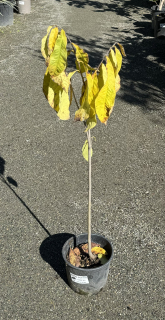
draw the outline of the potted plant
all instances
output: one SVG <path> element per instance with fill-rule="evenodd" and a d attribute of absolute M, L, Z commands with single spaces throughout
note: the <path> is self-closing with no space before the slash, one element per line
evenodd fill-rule
<path fill-rule="evenodd" d="M 21 14 L 29 14 L 31 11 L 31 0 L 16 0 L 16 5 L 18 9 L 18 12 Z"/>
<path fill-rule="evenodd" d="M 13 14 L 14 0 L 0 0 L 0 26 L 4 27 L 8 25 L 12 25 L 13 23 Z"/>
<path fill-rule="evenodd" d="M 62 253 L 66 266 L 66 270 L 69 284 L 72 289 L 78 293 L 90 295 L 96 293 L 102 289 L 106 282 L 113 253 L 113 249 L 111 243 L 107 239 L 100 235 L 91 234 L 91 167 L 92 147 L 91 130 L 97 125 L 97 117 L 102 123 L 106 124 L 114 106 L 116 94 L 120 87 L 120 80 L 119 73 L 122 63 L 122 55 L 125 56 L 124 48 L 117 42 L 110 48 L 98 67 L 92 68 L 89 64 L 89 58 L 87 53 L 76 44 L 72 42 L 63 29 L 59 30 L 58 26 L 50 26 L 47 30 L 47 34 L 43 38 L 41 44 L 41 51 L 46 63 L 47 67 L 43 82 L 43 91 L 51 107 L 55 109 L 60 120 L 68 120 L 70 117 L 70 106 L 72 101 L 72 97 L 74 98 L 78 109 L 75 113 L 75 121 L 80 121 L 84 123 L 87 137 L 82 149 L 82 156 L 88 161 L 89 167 L 89 190 L 88 213 L 88 233 L 75 236 L 69 239 L 63 246 Z M 82 79 L 82 84 L 80 104 L 77 101 L 72 84 L 71 79 L 75 72 L 79 73 Z M 76 70 L 67 73 L 67 58 L 70 54 L 74 54 L 75 58 Z M 66 47 L 69 42 L 70 48 Z"/>
<path fill-rule="evenodd" d="M 151 7 L 152 21 L 152 29 L 154 29 L 154 36 L 157 37 L 161 36 L 165 36 L 165 0 L 160 0 L 159 6 L 158 4 L 157 4 Z"/>

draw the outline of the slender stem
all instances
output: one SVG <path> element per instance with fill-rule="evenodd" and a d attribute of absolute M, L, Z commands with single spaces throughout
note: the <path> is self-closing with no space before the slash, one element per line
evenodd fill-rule
<path fill-rule="evenodd" d="M 92 254 L 91 249 L 91 154 L 92 144 L 91 139 L 90 128 L 87 132 L 88 144 L 88 155 L 89 171 L 89 193 L 88 210 L 88 250 L 90 258 L 93 260 L 96 257 Z"/>
<path fill-rule="evenodd" d="M 78 110 L 79 108 L 79 106 L 76 98 L 72 84 L 72 82 L 70 85 L 72 90 L 73 96 L 75 100 L 75 102 L 77 106 Z M 71 83 L 71 78 L 70 81 Z"/>

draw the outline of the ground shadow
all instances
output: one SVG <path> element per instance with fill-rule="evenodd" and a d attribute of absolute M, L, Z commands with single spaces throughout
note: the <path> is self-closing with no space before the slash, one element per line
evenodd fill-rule
<path fill-rule="evenodd" d="M 73 234 L 65 233 L 60 233 L 51 236 L 45 239 L 42 243 L 40 247 L 40 254 L 43 260 L 47 262 L 57 273 L 56 277 L 58 278 L 59 276 L 68 284 L 64 261 L 62 257 L 62 248 L 65 242 L 70 238 L 74 236 Z"/>
<path fill-rule="evenodd" d="M 22 204 L 29 212 L 32 216 L 39 224 L 48 235 L 49 237 L 45 239 L 42 243 L 40 247 L 40 253 L 43 260 L 50 264 L 50 265 L 57 273 L 56 277 L 60 276 L 67 284 L 67 278 L 65 268 L 65 264 L 62 257 L 62 248 L 65 242 L 70 238 L 74 236 L 73 234 L 65 233 L 58 234 L 52 235 L 50 233 L 36 216 L 10 185 L 11 184 L 15 187 L 19 186 L 18 185 L 16 181 L 11 177 L 5 177 L 5 166 L 6 162 L 0 155 L 0 179 L 12 192 Z"/>
<path fill-rule="evenodd" d="M 113 0 L 109 3 L 105 1 L 84 0 L 85 1 L 79 0 L 66 0 L 66 1 L 69 6 L 73 6 L 79 8 L 85 8 L 85 6 L 89 6 L 93 8 L 93 11 L 98 12 L 102 12 L 109 11 L 114 12 L 118 15 L 123 16 L 130 18 L 131 18 L 132 12 L 137 15 L 141 9 L 146 8 L 150 8 L 154 2 L 151 2 L 147 0 L 122 0 L 124 1 L 118 0 Z M 61 2 L 61 0 L 57 0 L 55 1 Z"/>
<path fill-rule="evenodd" d="M 11 177 L 9 177 L 9 176 L 5 178 L 4 174 L 5 172 L 5 161 L 0 155 L 0 179 L 12 192 L 22 204 L 29 212 L 32 216 L 39 224 L 49 236 L 51 236 L 50 232 L 49 232 L 37 217 L 26 204 L 19 196 L 11 186 L 10 184 L 11 184 L 15 187 L 19 186 L 18 185 L 16 181 Z"/>

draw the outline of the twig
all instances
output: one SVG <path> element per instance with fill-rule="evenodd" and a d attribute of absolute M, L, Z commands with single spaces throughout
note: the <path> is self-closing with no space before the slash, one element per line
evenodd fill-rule
<path fill-rule="evenodd" d="M 77 107 L 79 110 L 79 106 L 76 98 L 72 84 L 70 83 L 71 89 L 72 87 L 73 96 L 75 100 Z M 71 82 L 71 78 L 70 81 Z"/>
<path fill-rule="evenodd" d="M 108 56 L 111 50 L 117 43 L 116 41 L 110 48 L 106 54 L 104 56 L 102 60 L 97 68 L 94 73 L 98 71 L 106 56 Z"/>

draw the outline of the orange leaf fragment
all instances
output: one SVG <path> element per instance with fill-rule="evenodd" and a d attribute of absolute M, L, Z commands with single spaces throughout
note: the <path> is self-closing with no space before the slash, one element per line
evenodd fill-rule
<path fill-rule="evenodd" d="M 74 250 L 70 248 L 69 255 L 69 262 L 74 266 L 79 267 L 80 265 L 80 255 L 76 255 L 75 250 L 74 252 L 75 248 Z M 80 250 L 77 248 L 76 248 L 76 249 Z"/>

